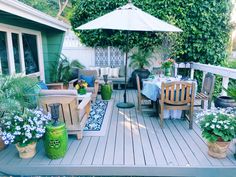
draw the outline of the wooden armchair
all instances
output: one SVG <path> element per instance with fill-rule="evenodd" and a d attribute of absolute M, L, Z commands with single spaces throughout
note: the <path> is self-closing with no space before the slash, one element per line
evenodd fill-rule
<path fill-rule="evenodd" d="M 45 111 L 50 112 L 48 104 L 60 103 L 61 105 L 59 112 L 59 120 L 65 123 L 68 131 L 68 134 L 76 134 L 78 139 L 81 139 L 83 135 L 83 130 L 86 123 L 86 121 L 90 112 L 90 108 L 91 98 L 87 97 L 85 98 L 79 103 L 76 90 L 42 90 L 40 91 L 39 102 L 40 106 L 42 106 Z"/>
<path fill-rule="evenodd" d="M 89 86 L 86 88 L 87 92 L 92 92 L 92 100 L 95 101 L 97 96 L 99 87 L 98 74 L 96 70 L 92 70 L 83 69 L 79 70 L 78 79 L 82 79 L 81 78 L 82 74 L 84 76 L 93 76 L 94 80 L 94 85 L 93 87 L 89 87 Z M 69 89 L 73 89 L 74 88 L 73 84 L 77 79 L 75 79 L 69 82 Z"/>
<path fill-rule="evenodd" d="M 189 122 L 189 129 L 192 129 L 193 123 L 194 100 L 195 94 L 195 83 L 186 82 L 182 81 L 178 81 L 174 82 L 162 83 L 161 92 L 161 98 L 159 101 L 160 111 L 159 115 L 161 128 L 163 128 L 163 124 L 164 110 L 182 110 L 187 111 L 190 113 L 187 115 L 185 115 Z"/>
<path fill-rule="evenodd" d="M 204 104 L 205 106 L 204 102 L 207 101 L 208 101 L 208 109 L 212 108 L 211 107 L 212 97 L 214 89 L 215 80 L 215 76 L 211 73 L 207 73 L 204 78 L 202 85 L 202 87 L 201 92 L 197 93 L 196 98 L 195 96 L 195 100 L 201 100 L 201 105 L 194 105 L 197 106 L 201 106 L 202 109 L 204 109 Z"/>

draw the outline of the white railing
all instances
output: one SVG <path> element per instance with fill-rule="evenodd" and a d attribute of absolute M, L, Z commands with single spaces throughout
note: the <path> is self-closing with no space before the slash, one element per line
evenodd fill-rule
<path fill-rule="evenodd" d="M 223 78 L 222 83 L 222 87 L 227 89 L 228 87 L 229 79 L 235 79 L 236 81 L 236 69 L 227 68 L 225 67 L 217 66 L 206 64 L 197 63 L 193 62 L 189 62 L 191 63 L 179 63 L 175 64 L 175 74 L 176 76 L 178 72 L 178 68 L 189 68 L 191 71 L 190 76 L 192 80 L 194 77 L 194 71 L 197 70 L 202 71 L 203 73 L 203 79 L 205 75 L 208 72 L 218 75 L 222 76 Z M 221 95 L 226 95 L 226 92 L 223 90 L 222 89 Z"/>

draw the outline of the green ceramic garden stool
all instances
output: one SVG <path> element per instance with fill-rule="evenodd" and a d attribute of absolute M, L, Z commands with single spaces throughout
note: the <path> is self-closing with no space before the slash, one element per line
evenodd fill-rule
<path fill-rule="evenodd" d="M 102 100 L 110 100 L 111 99 L 112 91 L 112 85 L 110 84 L 104 84 L 102 85 L 101 86 L 101 94 Z"/>
<path fill-rule="evenodd" d="M 56 159 L 64 157 L 65 153 L 66 155 L 68 140 L 68 136 L 66 128 L 64 123 L 60 122 L 56 125 L 56 126 L 51 123 L 46 126 L 46 132 L 44 136 L 44 142 L 45 152 L 47 156 L 51 159 Z"/>

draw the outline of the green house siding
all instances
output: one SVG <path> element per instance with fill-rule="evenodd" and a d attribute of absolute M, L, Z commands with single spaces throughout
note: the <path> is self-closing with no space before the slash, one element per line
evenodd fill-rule
<path fill-rule="evenodd" d="M 8 25 L 20 27 L 30 29 L 41 32 L 42 42 L 43 53 L 44 67 L 45 75 L 45 79 L 47 83 L 55 81 L 54 80 L 54 78 L 56 65 L 60 55 L 63 43 L 65 32 L 37 23 L 33 21 L 29 20 L 1 11 L 0 12 L 0 23 L 6 24 Z"/>

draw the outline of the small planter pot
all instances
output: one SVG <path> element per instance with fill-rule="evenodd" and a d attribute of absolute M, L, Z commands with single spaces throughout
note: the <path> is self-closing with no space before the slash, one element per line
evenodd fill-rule
<path fill-rule="evenodd" d="M 236 103 L 235 100 L 228 96 L 220 96 L 216 98 L 215 103 L 215 107 L 225 108 L 228 107 L 236 107 Z"/>
<path fill-rule="evenodd" d="M 29 145 L 22 147 L 18 145 L 20 144 L 16 144 L 16 147 L 19 153 L 19 156 L 24 159 L 29 158 L 35 157 L 34 156 L 36 153 L 36 142 L 32 142 L 34 143 L 28 144 Z"/>
<path fill-rule="evenodd" d="M 86 94 L 86 88 L 81 88 L 77 91 L 78 93 L 78 94 L 82 95 Z"/>
<path fill-rule="evenodd" d="M 207 143 L 208 147 L 208 154 L 213 157 L 216 158 L 224 158 L 226 157 L 228 148 L 230 144 L 230 142 L 220 142 L 218 141 L 214 143 L 207 142 L 209 143 Z"/>

